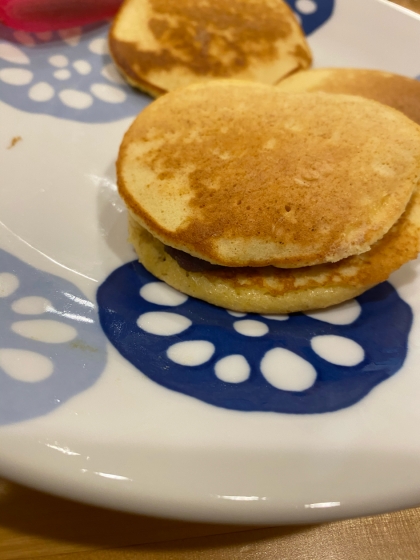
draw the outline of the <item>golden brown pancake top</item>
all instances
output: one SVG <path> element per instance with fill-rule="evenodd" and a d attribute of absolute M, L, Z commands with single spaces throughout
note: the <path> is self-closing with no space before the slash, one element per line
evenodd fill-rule
<path fill-rule="evenodd" d="M 254 65 L 275 61 L 279 57 L 278 42 L 291 41 L 290 52 L 297 62 L 290 71 L 300 67 L 304 68 L 310 65 L 311 55 L 300 29 L 288 5 L 281 0 L 126 0 L 114 21 L 109 38 L 111 53 L 115 61 L 125 75 L 140 87 L 148 80 L 163 91 L 173 89 L 156 83 L 155 74 L 171 76 L 176 71 L 198 77 L 227 78 L 242 73 Z M 273 77 L 273 83 L 285 74 Z"/>
<path fill-rule="evenodd" d="M 229 266 L 261 266 L 298 267 L 336 261 L 351 255 L 366 251 L 389 230 L 402 213 L 420 177 L 420 128 L 402 114 L 378 103 L 358 97 L 319 93 L 285 94 L 274 87 L 254 83 L 224 80 L 190 87 L 166 95 L 153 103 L 139 115 L 127 133 L 121 147 L 117 166 L 119 191 L 136 220 L 164 243 L 214 263 Z"/>
<path fill-rule="evenodd" d="M 420 125 L 420 81 L 387 72 L 375 70 L 340 68 L 329 68 L 327 69 L 316 69 L 300 72 L 280 82 L 278 86 L 282 91 L 294 92 L 305 91 L 311 92 L 320 91 L 330 93 L 340 93 L 360 96 L 378 101 L 400 111 Z"/>

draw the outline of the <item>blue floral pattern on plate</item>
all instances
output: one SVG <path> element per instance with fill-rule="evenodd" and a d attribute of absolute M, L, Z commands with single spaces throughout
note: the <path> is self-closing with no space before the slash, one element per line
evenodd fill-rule
<path fill-rule="evenodd" d="M 0 425 L 8 424 L 38 417 L 52 411 L 74 396 L 92 386 L 99 379 L 107 361 L 106 340 L 100 327 L 94 303 L 90 302 L 74 284 L 57 276 L 35 269 L 5 251 L 0 250 Z"/>
<path fill-rule="evenodd" d="M 5 102 L 23 111 L 46 114 L 62 118 L 84 122 L 108 122 L 135 115 L 141 111 L 150 101 L 148 97 L 133 89 L 123 81 L 114 66 L 107 49 L 108 25 L 92 25 L 81 28 L 37 34 L 15 31 L 0 24 L 0 99 Z"/>
<path fill-rule="evenodd" d="M 303 29 L 306 35 L 309 35 L 325 23 L 332 16 L 334 7 L 334 0 L 286 0 L 297 16 L 301 23 Z"/>
<path fill-rule="evenodd" d="M 303 414 L 331 412 L 353 405 L 368 394 L 374 387 L 400 370 L 406 356 L 408 337 L 412 322 L 412 311 L 388 282 L 384 283 L 359 296 L 355 305 L 359 310 L 347 324 L 334 324 L 318 317 L 299 313 L 284 317 L 235 314 L 193 298 L 181 297 L 175 303 L 148 297 L 144 287 L 163 286 L 137 262 L 131 262 L 115 270 L 100 287 L 97 295 L 101 325 L 106 335 L 119 352 L 146 376 L 165 387 L 194 397 L 212 405 L 241 411 L 264 411 Z M 344 344 L 345 353 L 350 348 L 350 360 L 342 356 L 330 358 L 332 346 Z M 291 368 L 291 375 L 279 384 L 275 382 L 276 375 L 283 376 L 285 368 Z M 240 377 L 227 379 L 235 369 L 231 360 L 240 365 Z M 179 349 L 185 344 L 187 358 L 179 356 Z M 303 386 L 295 385 L 303 374 Z"/>

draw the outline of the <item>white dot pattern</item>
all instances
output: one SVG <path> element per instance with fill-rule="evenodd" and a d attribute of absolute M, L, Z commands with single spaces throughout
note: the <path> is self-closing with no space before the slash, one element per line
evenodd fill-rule
<path fill-rule="evenodd" d="M 35 320 L 19 321 L 12 324 L 12 331 L 24 337 L 40 342 L 56 344 L 72 341 L 77 336 L 77 332 L 75 328 L 70 325 L 54 320 L 48 320 L 39 319 Z"/>
<path fill-rule="evenodd" d="M 5 85 L 4 98 L 6 102 L 22 110 L 36 113 L 40 112 L 84 122 L 107 122 L 135 113 L 137 100 L 132 92 L 111 61 L 108 49 L 108 42 L 104 31 L 98 32 L 101 36 L 92 37 L 82 27 L 54 31 L 31 33 L 10 30 L 8 37 L 13 34 L 12 42 L 0 40 L 0 85 Z M 29 53 L 27 46 L 37 46 L 42 47 Z M 13 91 L 16 85 L 24 89 L 24 93 Z M 139 109 L 146 103 L 140 96 Z M 13 44 L 17 40 L 21 45 Z M 13 69 L 7 63 L 13 63 Z M 42 73 L 37 71 L 42 68 Z"/>
<path fill-rule="evenodd" d="M 243 320 L 239 321 L 236 321 L 233 326 L 236 331 L 241 334 L 245 336 L 254 337 L 259 337 L 263 336 L 268 333 L 269 329 L 267 325 L 261 321 L 251 320 Z"/>
<path fill-rule="evenodd" d="M 351 300 L 329 308 L 305 313 L 308 316 L 317 320 L 336 325 L 345 325 L 353 323 L 359 316 L 361 312 L 361 305 L 355 300 Z"/>
<path fill-rule="evenodd" d="M 279 389 L 289 391 L 303 391 L 308 389 L 315 383 L 317 374 L 315 368 L 307 361 L 300 356 L 289 350 L 284 348 L 274 348 L 266 353 L 261 362 L 261 371 L 265 378 L 270 384 Z"/>
<path fill-rule="evenodd" d="M 185 341 L 177 343 L 169 347 L 167 351 L 168 358 L 175 363 L 180 365 L 192 367 L 204 364 L 211 358 L 215 351 L 215 347 L 211 342 L 203 340 L 195 340 L 193 341 Z"/>
<path fill-rule="evenodd" d="M 50 100 L 56 94 L 52 86 L 46 82 L 39 82 L 30 88 L 28 94 L 29 98 L 34 101 L 39 102 L 45 102 Z"/>
<path fill-rule="evenodd" d="M 88 61 L 84 60 L 76 60 L 73 64 L 73 66 L 78 73 L 82 75 L 88 75 L 92 70 L 91 64 Z"/>
<path fill-rule="evenodd" d="M 188 300 L 188 296 L 176 290 L 163 282 L 152 282 L 143 286 L 140 291 L 140 295 L 147 301 L 158 305 L 171 306 L 178 306 L 184 303 Z"/>
<path fill-rule="evenodd" d="M 44 297 L 34 296 L 26 296 L 14 301 L 12 304 L 12 310 L 16 313 L 30 315 L 36 315 L 44 313 L 48 310 L 52 309 L 52 305 L 50 301 Z"/>
<path fill-rule="evenodd" d="M 310 15 L 316 12 L 317 10 L 317 5 L 315 1 L 313 0 L 297 0 L 295 5 L 297 10 L 301 13 L 305 15 Z"/>
<path fill-rule="evenodd" d="M 33 383 L 42 381 L 50 377 L 54 369 L 53 363 L 50 359 L 43 355 L 32 351 L 10 348 L 0 348 L 0 366 L 7 375 L 18 381 Z"/>
<path fill-rule="evenodd" d="M 8 62 L 15 64 L 22 64 L 26 65 L 30 63 L 29 57 L 19 48 L 13 44 L 4 42 L 0 42 L 0 58 Z"/>
<path fill-rule="evenodd" d="M 289 319 L 289 315 L 285 314 L 273 314 L 269 315 L 262 315 L 264 318 L 277 321 L 285 321 Z"/>
<path fill-rule="evenodd" d="M 0 273 L 0 294 L 4 296 L 0 303 L 1 320 L 0 327 L 0 425 L 37 417 L 50 411 L 90 386 L 102 372 L 106 363 L 106 349 L 94 303 L 85 299 L 84 294 L 72 283 L 52 274 L 32 267 L 8 252 L 0 250 L 1 267 L 9 271 Z M 28 386 L 38 384 L 37 388 Z"/>
<path fill-rule="evenodd" d="M 275 388 L 283 391 L 302 392 L 313 386 L 317 378 L 316 369 L 311 363 L 298 354 L 286 348 L 276 347 L 266 351 L 261 360 L 259 369 L 266 381 Z M 344 337 L 333 335 L 314 336 L 311 341 L 311 349 L 330 364 L 350 366 L 356 365 L 364 359 L 364 352 L 362 347 L 353 341 Z M 168 346 L 166 353 L 169 359 L 176 364 L 190 367 L 204 364 L 212 358 L 217 350 L 213 343 L 205 340 L 184 340 Z M 192 321 L 183 315 L 169 312 L 152 311 L 144 313 L 138 318 L 137 325 L 144 331 L 161 336 L 171 336 L 183 332 L 192 325 Z M 251 365 L 243 354 L 231 354 L 218 359 L 215 363 L 213 372 L 216 378 L 226 383 L 235 384 L 246 382 L 251 377 Z M 156 281 L 143 285 L 138 294 L 145 300 L 155 305 L 176 306 L 186 302 L 189 298 L 162 282 Z M 311 318 L 330 324 L 345 325 L 354 322 L 361 313 L 361 308 L 356 299 L 327 310 L 307 313 Z M 238 319 L 231 324 L 234 330 L 245 337 L 263 337 L 269 333 L 269 326 L 261 320 L 251 319 L 242 319 L 248 314 L 225 310 L 230 315 Z M 290 319 L 289 315 L 282 314 L 260 316 L 268 320 L 282 322 Z"/>
<path fill-rule="evenodd" d="M 98 38 L 93 40 L 92 40 L 89 45 L 89 50 L 94 53 L 100 55 L 107 54 L 108 52 L 108 47 L 107 42 L 105 38 Z"/>
<path fill-rule="evenodd" d="M 93 101 L 92 97 L 88 94 L 84 92 L 72 89 L 65 89 L 59 93 L 59 97 L 62 102 L 67 106 L 74 109 L 86 109 L 92 105 Z"/>
<path fill-rule="evenodd" d="M 21 68 L 6 68 L 1 70 L 0 71 L 0 80 L 5 83 L 18 86 L 25 85 L 29 84 L 33 78 L 33 73 L 29 70 Z"/>
<path fill-rule="evenodd" d="M 54 55 L 49 58 L 49 63 L 55 67 L 62 68 L 67 66 L 69 62 L 67 57 L 63 55 Z"/>
<path fill-rule="evenodd" d="M 59 69 L 61 70 L 56 70 L 53 74 L 54 77 L 59 80 L 66 80 L 70 78 L 71 76 L 71 72 L 67 69 Z"/>
<path fill-rule="evenodd" d="M 325 360 L 336 365 L 351 367 L 356 365 L 363 361 L 364 357 L 364 350 L 358 343 L 348 338 L 335 335 L 323 335 L 312 338 L 311 342 L 311 346 L 315 353 Z"/>
<path fill-rule="evenodd" d="M 220 380 L 229 383 L 240 383 L 245 381 L 249 378 L 251 370 L 250 366 L 245 357 L 239 354 L 227 356 L 218 361 L 215 365 L 215 374 Z"/>
<path fill-rule="evenodd" d="M 8 297 L 16 291 L 19 286 L 19 280 L 17 276 L 11 273 L 7 272 L 2 272 L 4 273 L 0 273 L 0 298 Z"/>
<path fill-rule="evenodd" d="M 237 312 L 228 310 L 227 311 L 231 316 L 238 317 L 242 317 L 246 316 L 246 313 Z"/>
<path fill-rule="evenodd" d="M 108 80 L 115 83 L 120 84 L 120 85 L 125 84 L 125 82 L 115 67 L 114 64 L 110 63 L 110 64 L 104 66 L 101 71 L 101 75 Z"/>
<path fill-rule="evenodd" d="M 148 333 L 163 336 L 172 336 L 181 333 L 190 327 L 192 323 L 190 320 L 182 315 L 166 312 L 148 312 L 143 314 L 138 318 L 137 323 L 138 327 Z"/>
<path fill-rule="evenodd" d="M 103 101 L 110 103 L 120 103 L 124 102 L 126 98 L 126 94 L 123 90 L 111 85 L 105 84 L 96 83 L 91 86 L 91 91 L 94 96 Z"/>

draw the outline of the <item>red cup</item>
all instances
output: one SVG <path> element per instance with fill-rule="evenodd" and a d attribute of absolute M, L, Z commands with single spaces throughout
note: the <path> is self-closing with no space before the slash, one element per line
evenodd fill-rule
<path fill-rule="evenodd" d="M 13 28 L 31 32 L 40 32 L 75 27 L 110 18 L 117 12 L 123 0 L 0 0 L 0 21 L 4 24 Z"/>

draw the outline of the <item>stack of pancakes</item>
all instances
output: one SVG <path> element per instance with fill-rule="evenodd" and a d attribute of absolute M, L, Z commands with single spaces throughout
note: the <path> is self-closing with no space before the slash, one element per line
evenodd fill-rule
<path fill-rule="evenodd" d="M 125 0 L 114 21 L 109 34 L 109 44 L 110 52 L 117 67 L 130 84 L 154 96 L 197 82 L 204 82 L 219 78 L 233 78 L 274 84 L 291 73 L 310 66 L 312 57 L 303 33 L 289 6 L 282 0 Z"/>
<path fill-rule="evenodd" d="M 420 127 L 399 111 L 372 100 L 345 94 L 299 91 L 311 88 L 298 85 L 293 93 L 282 91 L 283 87 L 235 80 L 215 80 L 179 89 L 155 101 L 138 116 L 124 137 L 117 162 L 119 191 L 129 210 L 131 240 L 141 261 L 149 271 L 175 288 L 214 304 L 242 312 L 283 313 L 326 307 L 353 297 L 387 278 L 390 273 L 417 256 L 420 248 Z M 282 82 L 292 84 L 293 76 Z"/>

